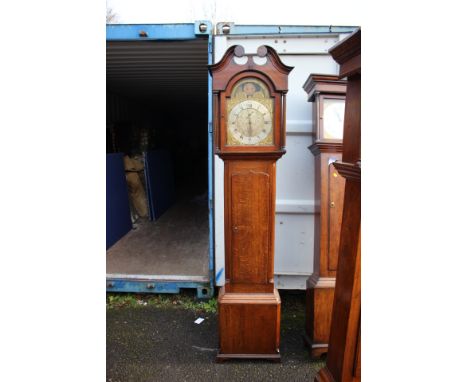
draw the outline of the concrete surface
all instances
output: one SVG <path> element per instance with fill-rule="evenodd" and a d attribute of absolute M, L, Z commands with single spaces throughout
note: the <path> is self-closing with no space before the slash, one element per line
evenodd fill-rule
<path fill-rule="evenodd" d="M 282 304 L 281 345 L 282 363 L 273 363 L 265 361 L 230 361 L 220 364 L 214 362 L 218 344 L 217 325 L 217 315 L 184 308 L 176 305 L 168 307 L 145 306 L 108 309 L 107 314 L 107 382 L 128 381 L 266 381 L 312 381 L 316 373 L 323 365 L 323 361 L 311 361 L 304 347 L 302 337 L 304 330 L 305 302 L 305 292 L 281 293 Z M 205 321 L 198 325 L 193 322 L 198 317 L 204 317 Z"/>

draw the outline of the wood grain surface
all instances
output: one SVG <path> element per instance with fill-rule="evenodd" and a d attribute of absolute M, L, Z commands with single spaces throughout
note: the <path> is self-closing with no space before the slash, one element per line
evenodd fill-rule
<path fill-rule="evenodd" d="M 209 67 L 213 78 L 213 103 L 215 134 L 215 152 L 224 162 L 225 265 L 226 281 L 218 296 L 219 318 L 220 350 L 216 360 L 219 362 L 235 358 L 259 358 L 278 361 L 280 357 L 279 353 L 280 325 L 280 299 L 277 291 L 274 287 L 274 253 L 276 178 L 276 162 L 285 152 L 285 95 L 287 91 L 288 75 L 292 68 L 283 64 L 272 47 L 259 47 L 258 55 L 267 59 L 265 65 L 257 65 L 253 59 L 253 55 L 248 55 L 245 64 L 238 65 L 234 60 L 234 56 L 240 57 L 244 55 L 242 46 L 234 46 L 229 48 L 220 62 Z M 234 89 L 243 79 L 253 79 L 267 89 L 273 105 L 272 128 L 273 143 L 258 145 L 228 144 L 227 124 L 228 116 L 228 105 L 233 106 L 230 100 Z"/>

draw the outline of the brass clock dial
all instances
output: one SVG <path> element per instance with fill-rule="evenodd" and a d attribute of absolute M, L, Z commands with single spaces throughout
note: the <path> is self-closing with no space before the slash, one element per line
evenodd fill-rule
<path fill-rule="evenodd" d="M 255 78 L 248 78 L 242 80 L 234 87 L 231 98 L 227 103 L 227 145 L 273 145 L 273 102 L 264 83 Z"/>
<path fill-rule="evenodd" d="M 263 141 L 268 135 L 272 133 L 272 122 L 271 115 L 268 109 L 262 104 L 260 102 L 247 100 L 236 105 L 231 111 L 228 118 L 228 128 L 231 136 L 244 145 L 255 145 Z"/>

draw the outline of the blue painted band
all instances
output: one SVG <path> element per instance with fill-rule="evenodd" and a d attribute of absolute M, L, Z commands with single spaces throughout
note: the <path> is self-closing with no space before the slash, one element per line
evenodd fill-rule
<path fill-rule="evenodd" d="M 119 40 L 185 40 L 198 38 L 195 33 L 194 24 L 190 23 L 191 24 L 112 24 L 106 25 L 106 41 Z M 145 33 L 147 37 L 140 37 L 141 32 Z"/>
<path fill-rule="evenodd" d="M 208 84 L 208 111 L 207 109 L 208 117 L 207 135 L 208 141 L 208 199 L 209 221 L 209 276 L 211 289 L 214 289 L 214 246 L 214 211 L 213 206 L 214 202 L 213 183 L 214 176 L 213 171 L 214 171 L 213 160 L 213 150 L 212 115 L 212 79 L 210 73 L 207 74 Z M 212 36 L 210 32 L 208 40 L 208 64 L 211 65 L 213 60 L 212 53 Z"/>
<path fill-rule="evenodd" d="M 217 284 L 224 271 L 224 268 L 221 268 L 216 275 L 216 282 Z"/>
<path fill-rule="evenodd" d="M 146 280 L 133 280 L 111 279 L 107 279 L 106 284 L 108 284 L 106 288 L 107 292 L 126 292 L 149 293 L 179 293 L 181 288 L 194 289 L 207 289 L 210 293 L 207 295 L 213 295 L 209 283 L 203 282 L 169 282 Z"/>

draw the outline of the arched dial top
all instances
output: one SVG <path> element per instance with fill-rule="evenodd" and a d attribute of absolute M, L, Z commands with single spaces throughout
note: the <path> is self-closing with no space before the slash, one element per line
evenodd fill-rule
<path fill-rule="evenodd" d="M 231 95 L 226 104 L 227 126 L 227 140 L 226 144 L 230 146 L 242 145 L 251 146 L 266 146 L 274 144 L 274 103 L 266 84 L 258 78 L 247 77 L 238 81 L 234 86 Z"/>
<path fill-rule="evenodd" d="M 241 46 L 231 46 L 219 62 L 209 67 L 212 78 L 215 152 L 224 160 L 231 158 L 261 157 L 266 158 L 280 158 L 285 152 L 286 125 L 285 121 L 286 94 L 288 90 L 288 74 L 293 68 L 284 64 L 274 49 L 268 46 L 262 46 L 258 48 L 256 53 L 246 53 Z"/>

